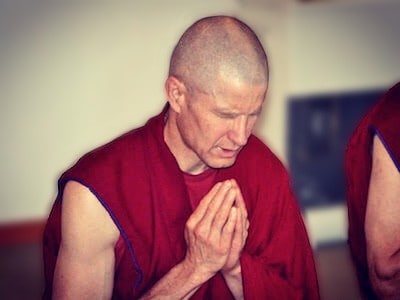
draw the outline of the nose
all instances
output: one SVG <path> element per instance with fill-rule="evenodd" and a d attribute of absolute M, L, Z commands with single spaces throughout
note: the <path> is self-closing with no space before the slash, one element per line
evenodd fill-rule
<path fill-rule="evenodd" d="M 231 141 L 232 141 L 238 146 L 243 146 L 246 144 L 251 131 L 251 128 L 249 128 L 248 119 L 246 116 L 241 116 L 233 122 L 233 126 L 229 133 L 229 137 Z"/>

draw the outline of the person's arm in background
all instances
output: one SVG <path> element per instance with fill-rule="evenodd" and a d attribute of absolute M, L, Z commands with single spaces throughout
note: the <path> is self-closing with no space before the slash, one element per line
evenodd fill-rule
<path fill-rule="evenodd" d="M 373 158 L 369 189 L 365 223 L 365 227 L 367 247 L 367 255 L 370 279 L 373 287 L 381 299 L 400 299 L 400 173 L 379 137 L 375 135 L 373 143 Z"/>

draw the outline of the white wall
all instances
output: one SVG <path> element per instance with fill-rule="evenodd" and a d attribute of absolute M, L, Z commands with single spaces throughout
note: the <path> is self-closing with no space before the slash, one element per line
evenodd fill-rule
<path fill-rule="evenodd" d="M 400 79 L 400 2 L 396 0 L 383 0 L 379 1 L 346 1 L 334 3 L 307 5 L 295 5 L 290 9 L 289 26 L 289 65 L 290 81 L 289 94 L 295 94 L 312 93 L 349 90 L 378 87 L 376 88 L 387 87 Z"/>
<path fill-rule="evenodd" d="M 165 102 L 163 86 L 167 71 L 170 52 L 183 30 L 196 19 L 211 14 L 223 13 L 227 14 L 237 10 L 236 2 L 231 0 L 213 1 L 182 0 L 164 1 L 160 0 L 108 2 L 99 0 L 95 5 L 90 1 L 25 1 L 10 1 L 0 3 L 0 132 L 1 140 L 0 155 L 1 159 L 0 188 L 0 222 L 46 217 L 56 191 L 56 180 L 62 171 L 72 164 L 80 155 L 131 128 L 140 125 L 150 116 L 160 111 Z"/>

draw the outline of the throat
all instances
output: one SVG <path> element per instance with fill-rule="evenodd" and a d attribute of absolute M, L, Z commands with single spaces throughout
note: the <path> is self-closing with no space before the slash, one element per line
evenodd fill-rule
<path fill-rule="evenodd" d="M 195 175 L 199 174 L 210 168 L 197 156 L 197 154 L 193 151 L 185 144 L 180 135 L 178 130 L 171 117 L 169 117 L 166 122 L 163 133 L 164 137 L 164 141 L 167 146 L 175 158 L 181 171 L 190 174 Z"/>
<path fill-rule="evenodd" d="M 203 163 L 203 162 L 199 160 L 198 163 L 186 168 L 185 170 L 181 170 L 184 172 L 193 175 L 197 175 L 202 173 L 209 169 L 209 167 Z"/>

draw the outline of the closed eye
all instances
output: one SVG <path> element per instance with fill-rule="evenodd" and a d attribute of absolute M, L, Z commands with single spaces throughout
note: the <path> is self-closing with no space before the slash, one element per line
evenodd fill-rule
<path fill-rule="evenodd" d="M 258 117 L 261 113 L 262 109 L 260 108 L 249 115 L 252 117 Z"/>
<path fill-rule="evenodd" d="M 238 115 L 238 114 L 223 112 L 216 112 L 216 115 L 222 118 L 227 119 L 233 119 L 237 117 Z"/>
<path fill-rule="evenodd" d="M 226 119 L 234 119 L 240 116 L 241 114 L 239 113 L 227 112 L 215 110 L 214 113 L 216 115 L 221 118 Z M 257 118 L 261 113 L 261 109 L 257 109 L 257 110 L 249 114 L 248 116 L 253 118 Z"/>
<path fill-rule="evenodd" d="M 259 117 L 260 113 L 261 112 L 254 112 L 256 113 L 252 113 L 251 112 L 250 117 L 256 118 Z"/>

